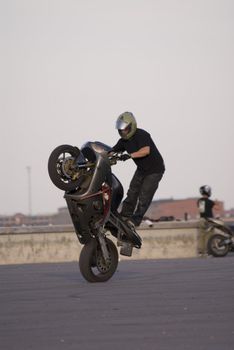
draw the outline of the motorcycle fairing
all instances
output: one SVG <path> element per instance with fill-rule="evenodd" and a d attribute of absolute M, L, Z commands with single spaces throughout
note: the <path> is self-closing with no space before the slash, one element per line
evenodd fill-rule
<path fill-rule="evenodd" d="M 64 196 L 68 206 L 69 210 L 76 232 L 77 236 L 81 243 L 85 243 L 89 241 L 93 235 L 90 228 L 90 223 L 96 224 L 94 222 L 101 221 L 103 225 L 108 218 L 110 210 L 112 177 L 110 165 L 107 156 L 104 154 L 98 154 L 93 175 L 89 184 L 85 191 L 78 188 L 74 193 L 66 192 Z"/>
<path fill-rule="evenodd" d="M 111 166 L 107 154 L 111 149 L 110 147 L 100 142 L 87 142 L 82 148 L 82 153 L 87 160 L 95 163 L 94 171 L 90 181 L 85 189 L 78 188 L 75 192 L 66 192 L 64 196 L 66 200 L 68 207 L 78 239 L 82 244 L 86 244 L 94 236 L 96 227 L 101 227 L 111 231 L 112 234 L 120 241 L 124 240 L 132 243 L 136 248 L 140 248 L 142 243 L 140 236 L 129 227 L 122 219 L 117 210 L 123 197 L 123 187 L 118 179 L 111 171 Z"/>

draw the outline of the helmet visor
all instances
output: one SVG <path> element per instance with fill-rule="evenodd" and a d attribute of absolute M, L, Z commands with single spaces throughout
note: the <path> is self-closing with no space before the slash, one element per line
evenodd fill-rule
<path fill-rule="evenodd" d="M 125 138 L 123 139 L 127 138 L 128 135 L 131 131 L 131 125 L 128 126 L 121 130 L 122 129 L 118 129 L 119 135 L 123 138 Z"/>
<path fill-rule="evenodd" d="M 119 119 L 118 119 L 116 123 L 116 129 L 121 130 L 123 130 L 127 128 L 129 124 L 129 123 L 123 120 Z"/>

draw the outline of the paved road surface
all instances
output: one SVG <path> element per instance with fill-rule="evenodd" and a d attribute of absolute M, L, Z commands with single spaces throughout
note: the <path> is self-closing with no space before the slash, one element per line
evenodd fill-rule
<path fill-rule="evenodd" d="M 90 284 L 83 280 L 79 272 L 77 263 L 0 266 L 0 350 L 69 350 L 73 349 L 90 350 L 142 350 L 191 350 L 234 350 L 234 255 L 230 254 L 227 258 L 203 258 L 193 259 L 126 261 L 120 262 L 117 273 L 108 283 Z"/>

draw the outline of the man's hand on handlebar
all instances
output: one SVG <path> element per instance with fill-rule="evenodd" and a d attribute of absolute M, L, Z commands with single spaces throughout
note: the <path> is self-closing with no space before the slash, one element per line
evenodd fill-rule
<path fill-rule="evenodd" d="M 131 156 L 129 154 L 125 153 L 126 154 L 121 154 L 119 159 L 122 161 L 125 161 L 131 158 Z"/>
<path fill-rule="evenodd" d="M 132 157 L 128 154 L 127 153 L 123 154 L 124 153 L 110 151 L 109 153 L 108 151 L 109 160 L 110 158 L 111 165 L 113 165 L 117 163 L 117 161 L 125 161 L 131 158 Z"/>

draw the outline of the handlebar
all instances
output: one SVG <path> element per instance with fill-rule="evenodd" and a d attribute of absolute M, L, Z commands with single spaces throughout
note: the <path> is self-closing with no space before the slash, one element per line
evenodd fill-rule
<path fill-rule="evenodd" d="M 117 162 L 118 161 L 126 161 L 126 160 L 131 158 L 131 156 L 126 153 L 114 152 L 116 153 L 110 152 L 108 156 L 109 158 L 110 163 L 111 165 L 115 165 Z"/>
<path fill-rule="evenodd" d="M 117 164 L 118 161 L 124 161 L 130 158 L 132 158 L 127 154 L 125 152 L 125 154 L 118 152 L 110 152 L 108 153 L 107 154 L 108 158 L 111 166 Z M 81 163 L 76 163 L 76 165 L 74 165 L 74 168 L 77 168 L 77 170 L 93 168 L 95 166 L 95 162 L 92 162 L 89 161 Z"/>

